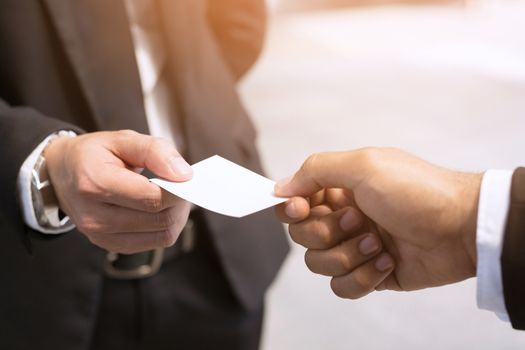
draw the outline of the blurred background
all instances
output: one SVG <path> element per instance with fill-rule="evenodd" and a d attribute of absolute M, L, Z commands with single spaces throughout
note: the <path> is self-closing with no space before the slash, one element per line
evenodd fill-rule
<path fill-rule="evenodd" d="M 502 0 L 482 1 L 290 0 L 272 0 L 269 5 L 272 13 L 265 51 L 258 64 L 241 85 L 241 92 L 259 130 L 259 145 L 270 177 L 278 179 L 291 174 L 310 152 L 344 150 L 370 145 L 400 147 L 438 164 L 462 170 L 478 171 L 489 168 L 513 168 L 525 162 L 525 2 Z M 303 262 L 304 249 L 292 244 L 292 251 L 268 297 L 269 303 L 263 349 L 525 349 L 525 332 L 518 332 L 489 312 L 478 310 L 475 301 L 476 281 L 472 279 L 459 284 L 410 293 L 380 292 L 358 301 L 340 300 L 331 293 L 329 279 L 309 273 Z"/>

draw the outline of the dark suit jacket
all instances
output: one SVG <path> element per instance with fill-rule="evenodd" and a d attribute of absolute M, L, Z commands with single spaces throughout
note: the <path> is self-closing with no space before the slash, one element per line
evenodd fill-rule
<path fill-rule="evenodd" d="M 514 328 L 518 329 L 525 330 L 525 168 L 519 168 L 514 172 L 512 180 L 511 201 L 509 210 L 501 260 L 503 285 L 506 308 Z"/>
<path fill-rule="evenodd" d="M 148 132 L 138 74 L 126 12 L 122 0 L 0 0 L 0 157 L 2 164 L 0 175 L 0 275 L 2 279 L 0 290 L 0 348 L 12 348 L 13 344 L 37 348 L 78 349 L 85 347 L 94 319 L 102 277 L 103 251 L 91 244 L 77 231 L 51 238 L 33 231 L 23 225 L 16 193 L 16 180 L 21 164 L 34 148 L 49 134 L 60 129 L 87 131 L 129 129 Z M 253 64 L 261 48 L 264 28 L 264 7 L 261 0 L 159 0 L 161 24 L 164 30 L 169 58 L 169 74 L 187 142 L 190 162 L 195 162 L 217 153 L 258 172 L 262 171 L 254 144 L 255 132 L 235 91 L 236 80 Z M 288 249 L 281 225 L 272 218 L 272 213 L 264 212 L 239 220 L 209 213 L 205 214 L 227 276 L 241 304 L 249 309 L 259 306 Z"/>

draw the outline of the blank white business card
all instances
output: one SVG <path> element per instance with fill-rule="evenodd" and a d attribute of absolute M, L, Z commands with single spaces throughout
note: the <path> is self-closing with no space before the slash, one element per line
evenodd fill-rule
<path fill-rule="evenodd" d="M 172 182 L 157 178 L 149 180 L 165 190 L 196 205 L 220 214 L 239 218 L 262 210 L 286 201 L 286 198 L 276 197 L 274 193 L 275 182 L 230 161 L 216 155 L 197 163 L 192 166 L 193 172 L 193 178 L 186 182 Z"/>

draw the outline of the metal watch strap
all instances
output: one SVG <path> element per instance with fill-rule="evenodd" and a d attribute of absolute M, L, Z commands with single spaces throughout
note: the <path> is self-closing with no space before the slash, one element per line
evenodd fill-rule
<path fill-rule="evenodd" d="M 31 195 L 33 207 L 38 224 L 44 228 L 49 229 L 73 229 L 74 225 L 70 220 L 68 216 L 62 215 L 58 205 L 58 201 L 55 194 L 54 189 L 49 178 L 46 166 L 46 160 L 42 154 L 38 158 L 32 171 L 31 190 Z"/>

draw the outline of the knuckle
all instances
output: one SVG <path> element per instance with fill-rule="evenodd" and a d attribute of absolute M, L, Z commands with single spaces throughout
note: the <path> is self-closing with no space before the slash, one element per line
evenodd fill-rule
<path fill-rule="evenodd" d="M 122 254 L 133 254 L 139 252 L 143 250 L 127 245 L 119 244 L 121 245 L 116 245 L 115 248 L 111 249 L 111 251 Z"/>
<path fill-rule="evenodd" d="M 97 221 L 93 219 L 88 217 L 84 217 L 79 220 L 76 225 L 78 229 L 78 230 L 87 235 L 91 235 L 101 233 L 103 232 L 102 225 L 97 222 Z"/>
<path fill-rule="evenodd" d="M 100 178 L 93 174 L 91 174 L 89 170 L 84 170 L 86 171 L 81 171 L 82 175 L 78 176 L 76 179 L 75 185 L 77 192 L 80 196 L 91 197 L 106 197 L 109 195 L 109 191 L 107 190 L 107 186 Z"/>
<path fill-rule="evenodd" d="M 351 271 L 353 267 L 352 260 L 349 255 L 344 252 L 345 251 L 338 250 L 336 253 L 336 260 L 341 269 L 345 271 Z"/>
<path fill-rule="evenodd" d="M 371 287 L 368 279 L 366 275 L 358 273 L 354 273 L 353 276 L 353 283 L 355 284 L 355 288 L 360 294 L 369 292 L 372 288 Z"/>
<path fill-rule="evenodd" d="M 310 170 L 308 169 L 314 168 L 316 163 L 317 163 L 318 159 L 321 154 L 319 153 L 315 153 L 308 156 L 308 157 L 301 167 L 302 169 L 303 170 L 307 172 Z"/>
<path fill-rule="evenodd" d="M 316 242 L 321 249 L 325 249 L 331 247 L 333 244 L 333 238 L 330 232 L 329 232 L 325 230 L 321 229 L 316 231 L 315 232 L 314 236 L 317 242 Z"/>
<path fill-rule="evenodd" d="M 124 129 L 116 132 L 119 136 L 126 138 L 130 138 L 139 135 L 136 131 L 128 129 Z"/>
<path fill-rule="evenodd" d="M 335 244 L 334 240 L 335 240 L 334 236 L 325 226 L 322 222 L 316 219 L 311 221 L 294 224 L 289 224 L 289 232 L 293 241 L 308 248 L 317 249 L 326 249 L 330 248 Z"/>
<path fill-rule="evenodd" d="M 302 231 L 299 225 L 295 224 L 290 224 L 288 229 L 291 239 L 295 242 L 302 245 L 302 239 L 301 241 Z"/>
<path fill-rule="evenodd" d="M 91 243 L 97 246 L 102 247 L 103 247 L 103 243 L 101 239 L 96 235 L 88 235 L 87 238 L 89 241 Z"/>
<path fill-rule="evenodd" d="M 87 235 L 88 240 L 94 245 L 111 252 L 128 254 L 127 253 L 127 252 L 122 250 L 120 246 L 113 243 L 113 242 L 106 239 L 101 235 L 94 234 L 96 235 Z"/>
<path fill-rule="evenodd" d="M 153 154 L 154 152 L 158 152 L 163 149 L 170 145 L 169 144 L 165 139 L 158 137 L 149 137 L 145 145 L 145 154 Z"/>
<path fill-rule="evenodd" d="M 156 148 L 158 147 L 162 147 L 170 144 L 164 138 L 158 137 L 152 137 L 151 140 L 151 146 Z"/>
<path fill-rule="evenodd" d="M 77 192 L 81 195 L 91 195 L 95 193 L 96 193 L 96 187 L 91 180 L 86 176 L 79 176 L 76 181 L 76 186 Z"/>
<path fill-rule="evenodd" d="M 159 213 L 163 208 L 163 203 L 162 198 L 160 195 L 156 194 L 157 195 L 152 195 L 147 197 L 143 199 L 143 205 L 146 211 L 153 213 Z"/>
<path fill-rule="evenodd" d="M 333 293 L 340 298 L 350 299 L 353 297 L 348 293 L 347 288 L 344 288 L 344 286 L 339 279 L 335 278 L 332 278 L 330 282 L 330 286 Z"/>
<path fill-rule="evenodd" d="M 175 212 L 174 214 L 172 210 L 165 210 L 155 214 L 155 223 L 157 227 L 164 229 L 166 229 L 176 224 L 176 221 L 177 223 Z"/>
<path fill-rule="evenodd" d="M 157 246 L 164 247 L 169 247 L 175 244 L 177 237 L 171 230 L 165 230 L 156 233 L 156 240 Z"/>
<path fill-rule="evenodd" d="M 376 168 L 380 165 L 382 156 L 382 151 L 380 148 L 374 147 L 368 147 L 361 150 L 360 155 L 361 160 L 362 164 L 365 164 L 365 166 L 371 169 L 375 169 Z"/>
<path fill-rule="evenodd" d="M 310 271 L 316 273 L 315 257 L 315 253 L 311 250 L 309 249 L 305 252 L 304 259 L 305 264 Z"/>
<path fill-rule="evenodd" d="M 98 233 L 85 234 L 89 242 L 99 247 L 104 249 L 115 253 L 126 254 L 131 254 L 139 252 L 145 249 L 126 240 L 121 238 L 117 239 L 113 237 L 104 234 L 104 233 L 96 232 Z"/>
<path fill-rule="evenodd" d="M 334 244 L 334 237 L 332 233 L 327 228 L 320 219 L 318 219 L 312 222 L 312 228 L 311 235 L 312 239 L 315 243 L 316 246 L 320 249 L 326 249 L 332 247 Z"/>

